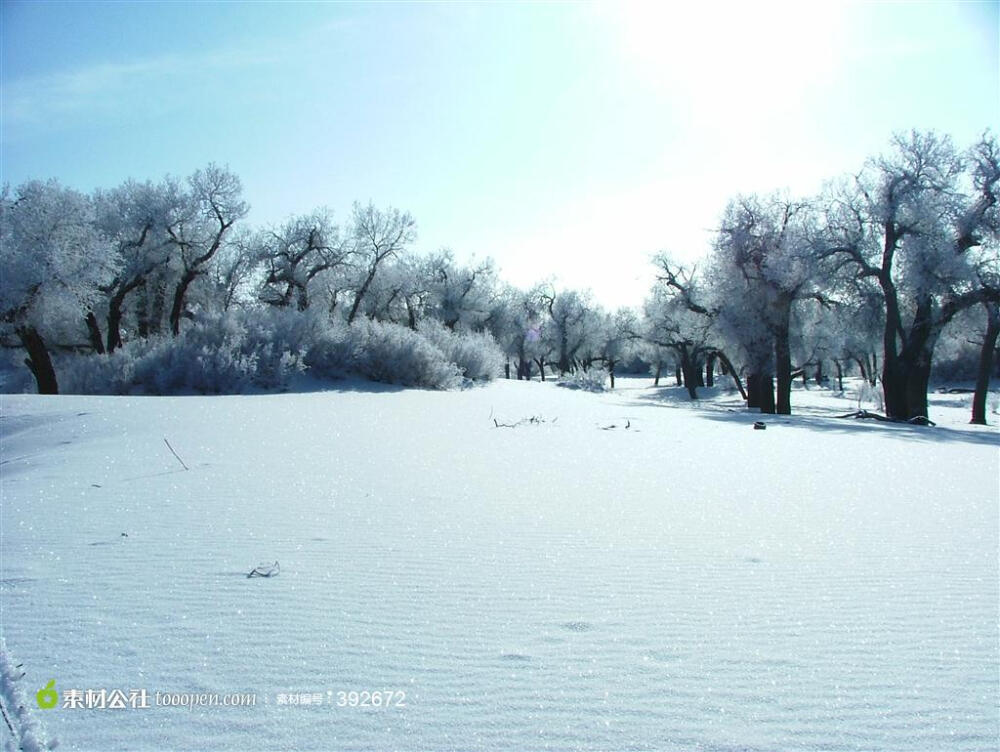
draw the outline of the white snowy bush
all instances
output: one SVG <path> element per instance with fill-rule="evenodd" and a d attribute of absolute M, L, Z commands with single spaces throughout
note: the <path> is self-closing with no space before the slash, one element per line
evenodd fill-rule
<path fill-rule="evenodd" d="M 265 388 L 278 388 L 287 386 L 290 376 L 305 369 L 303 358 L 311 343 L 315 341 L 323 326 L 320 320 L 310 312 L 304 313 L 285 308 L 270 308 L 262 310 L 252 310 L 235 314 L 242 324 L 243 336 L 241 343 L 241 351 L 256 357 L 255 369 L 251 378 L 253 385 Z"/>
<path fill-rule="evenodd" d="M 354 375 L 382 382 L 437 389 L 460 387 L 464 380 L 491 380 L 500 373 L 504 357 L 490 334 L 452 332 L 433 320 L 416 332 L 402 325 L 359 319 L 352 324 L 284 307 L 200 314 L 194 322 L 186 323 L 177 337 L 167 335 L 128 341 L 111 354 L 61 355 L 54 361 L 63 394 L 117 394 L 238 393 L 253 388 L 273 389 L 286 387 L 293 375 L 308 369 L 317 376 L 331 378 Z M 12 362 L 4 370 L 3 383 L 7 391 L 24 391 L 30 387 L 27 370 Z"/>
<path fill-rule="evenodd" d="M 335 325 L 323 334 L 307 353 L 303 362 L 318 376 L 340 377 L 346 374 L 355 374 L 376 381 L 411 386 L 442 389 L 454 388 L 462 384 L 462 375 L 458 367 L 449 361 L 443 352 L 418 333 L 400 325 L 360 319 L 349 325 Z"/>
<path fill-rule="evenodd" d="M 59 377 L 61 391 L 65 394 L 128 394 L 134 385 L 136 356 L 140 349 L 131 345 L 126 345 L 111 354 L 105 354 L 85 356 L 75 355 L 57 359 L 55 363 L 55 368 Z"/>
<path fill-rule="evenodd" d="M 436 320 L 427 319 L 420 322 L 418 332 L 444 353 L 445 357 L 459 368 L 465 378 L 475 381 L 489 381 L 498 377 L 504 365 L 504 355 L 492 334 L 475 332 L 453 332 Z"/>
<path fill-rule="evenodd" d="M 609 377 L 607 370 L 600 368 L 591 368 L 585 371 L 581 369 L 565 376 L 558 381 L 556 385 L 568 388 L 577 389 L 594 392 L 604 392 L 607 386 Z"/>
<path fill-rule="evenodd" d="M 137 360 L 135 366 L 135 384 L 147 393 L 170 394 L 191 391 L 203 393 L 238 393 L 249 385 L 257 364 L 257 355 L 242 352 L 242 333 L 231 320 L 222 320 L 217 330 L 202 326 L 193 327 L 177 338 L 163 338 L 156 340 Z"/>
<path fill-rule="evenodd" d="M 31 373 L 24 363 L 24 352 L 18 349 L 0 350 L 0 392 L 5 394 L 26 393 L 32 393 L 36 391 L 36 385 Z"/>
<path fill-rule="evenodd" d="M 342 322 L 336 322 L 321 333 L 304 354 L 303 361 L 307 369 L 316 376 L 323 378 L 341 378 L 354 372 L 359 355 L 358 350 L 362 339 L 354 328 Z"/>
<path fill-rule="evenodd" d="M 263 309 L 254 311 L 234 311 L 223 314 L 203 314 L 176 337 L 166 336 L 129 342 L 111 354 L 66 357 L 59 359 L 57 366 L 63 393 L 108 394 L 123 394 L 135 391 L 153 394 L 169 394 L 189 392 L 210 393 L 237 393 L 252 387 L 275 388 L 286 386 L 291 376 L 303 369 L 302 356 L 318 326 L 310 317 L 279 310 Z"/>

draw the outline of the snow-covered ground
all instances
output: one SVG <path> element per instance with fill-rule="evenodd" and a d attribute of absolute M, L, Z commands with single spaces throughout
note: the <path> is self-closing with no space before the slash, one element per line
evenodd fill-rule
<path fill-rule="evenodd" d="M 998 524 L 1000 437 L 995 429 L 967 426 L 969 395 L 932 395 L 934 429 L 835 419 L 858 403 L 815 388 L 794 393 L 795 417 L 767 417 L 764 432 L 727 392 L 692 406 L 676 388 L 653 389 L 648 379 L 621 379 L 616 393 L 592 394 L 536 383 L 501 382 L 482 388 L 445 393 L 352 384 L 324 392 L 228 397 L 2 397 L 0 632 L 26 698 L 55 678 L 61 706 L 69 689 L 257 695 L 255 707 L 30 710 L 65 750 L 649 749 L 681 750 L 994 750 L 998 737 Z M 395 692 L 390 708 L 340 707 L 341 692 Z M 254 564 L 278 560 L 280 576 L 246 578 Z"/>

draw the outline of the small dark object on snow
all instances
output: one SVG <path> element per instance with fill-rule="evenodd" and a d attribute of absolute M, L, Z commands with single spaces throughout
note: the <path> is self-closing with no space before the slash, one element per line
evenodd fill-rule
<path fill-rule="evenodd" d="M 495 418 L 491 417 L 496 428 L 503 427 L 514 428 L 525 424 L 536 425 L 548 422 L 554 423 L 559 419 L 556 418 L 549 421 L 541 416 L 536 415 L 528 418 L 524 418 L 514 423 L 501 423 Z"/>
<path fill-rule="evenodd" d="M 766 424 L 762 421 L 756 421 L 753 425 L 754 430 L 765 430 L 766 428 Z"/>
<path fill-rule="evenodd" d="M 121 537 L 129 537 L 127 533 L 126 532 L 122 532 L 121 535 Z"/>
<path fill-rule="evenodd" d="M 270 577 L 275 576 L 280 573 L 280 569 L 278 561 L 276 561 L 272 564 L 265 563 L 259 564 L 254 568 L 253 568 L 247 576 L 249 578 L 256 577 Z"/>
<path fill-rule="evenodd" d="M 611 430 L 616 428 L 619 426 L 616 424 L 610 424 L 606 426 L 597 426 L 601 430 Z M 628 418 L 624 427 L 626 429 L 630 429 L 631 425 L 630 420 Z"/>

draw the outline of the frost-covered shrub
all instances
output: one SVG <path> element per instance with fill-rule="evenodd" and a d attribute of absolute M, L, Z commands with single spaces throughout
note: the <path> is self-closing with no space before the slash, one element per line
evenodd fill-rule
<path fill-rule="evenodd" d="M 461 384 L 462 376 L 457 366 L 449 361 L 441 351 L 420 334 L 400 325 L 362 319 L 350 325 L 338 324 L 325 331 L 305 356 L 305 363 L 317 376 L 338 377 L 351 373 L 381 382 L 441 389 L 453 388 Z"/>
<path fill-rule="evenodd" d="M 153 341 L 135 364 L 135 385 L 147 393 L 168 394 L 189 391 L 204 393 L 237 393 L 248 387 L 257 364 L 256 355 L 241 352 L 241 337 L 238 331 L 223 332 L 217 339 L 202 328 L 193 328 L 176 338 L 163 338 Z"/>
<path fill-rule="evenodd" d="M 166 336 L 128 342 L 112 354 L 64 357 L 56 366 L 62 393 L 121 394 L 136 391 L 154 394 L 168 394 L 188 392 L 213 393 L 237 393 L 254 386 L 273 388 L 285 386 L 293 374 L 303 369 L 302 355 L 318 326 L 310 317 L 279 310 L 262 309 L 202 315 L 176 337 Z"/>
<path fill-rule="evenodd" d="M 242 325 L 243 335 L 240 347 L 242 353 L 256 356 L 256 367 L 251 379 L 253 384 L 265 388 L 285 387 L 291 375 L 304 369 L 303 356 L 318 336 L 324 324 L 310 312 L 300 312 L 285 308 L 268 308 L 235 313 Z"/>
<path fill-rule="evenodd" d="M 17 393 L 32 393 L 36 391 L 35 381 L 30 371 L 24 363 L 24 353 L 21 349 L 0 350 L 0 393 L 12 394 Z"/>
<path fill-rule="evenodd" d="M 419 324 L 418 332 L 444 353 L 445 357 L 459 368 L 464 377 L 476 381 L 489 381 L 499 376 L 504 363 L 504 354 L 491 334 L 474 332 L 453 332 L 436 320 L 426 319 Z"/>
<path fill-rule="evenodd" d="M 60 391 L 65 394 L 127 394 L 133 386 L 135 374 L 135 359 L 139 349 L 133 342 L 110 354 L 85 356 L 77 355 L 58 359 L 55 365 Z"/>
<path fill-rule="evenodd" d="M 404 326 L 365 320 L 354 324 L 360 331 L 363 340 L 359 348 L 355 369 L 359 374 L 376 381 L 406 385 L 445 389 L 460 386 L 462 377 L 460 370 L 455 364 L 448 361 L 443 352 L 424 337 Z"/>
<path fill-rule="evenodd" d="M 186 323 L 177 337 L 166 335 L 127 342 L 111 354 L 65 355 L 58 358 L 55 365 L 62 393 L 109 394 L 238 393 L 254 387 L 273 389 L 287 386 L 293 375 L 308 369 L 317 376 L 337 378 L 352 375 L 393 384 L 443 389 L 460 386 L 464 379 L 483 380 L 496 377 L 502 364 L 502 355 L 491 336 L 483 334 L 454 334 L 438 324 L 428 332 L 416 332 L 400 325 L 361 319 L 349 326 L 341 320 L 330 321 L 324 314 L 272 308 L 200 315 L 194 322 Z M 3 372 L 4 391 L 30 391 L 30 374 L 11 363 Z"/>
<path fill-rule="evenodd" d="M 355 371 L 359 356 L 358 349 L 363 338 L 355 327 L 342 322 L 336 322 L 320 334 L 304 354 L 303 361 L 307 369 L 317 376 L 325 378 L 341 378 Z"/>
<path fill-rule="evenodd" d="M 591 368 L 585 371 L 579 370 L 567 375 L 560 379 L 557 383 L 558 386 L 594 392 L 601 392 L 605 391 L 609 377 L 608 372 L 602 368 Z"/>

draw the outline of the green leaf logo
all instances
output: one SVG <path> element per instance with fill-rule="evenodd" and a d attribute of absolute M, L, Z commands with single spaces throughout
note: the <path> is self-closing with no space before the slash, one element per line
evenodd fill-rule
<path fill-rule="evenodd" d="M 55 679 L 48 681 L 45 687 L 39 690 L 36 694 L 36 701 L 40 709 L 50 709 L 55 707 L 58 703 L 58 693 L 55 687 Z"/>

